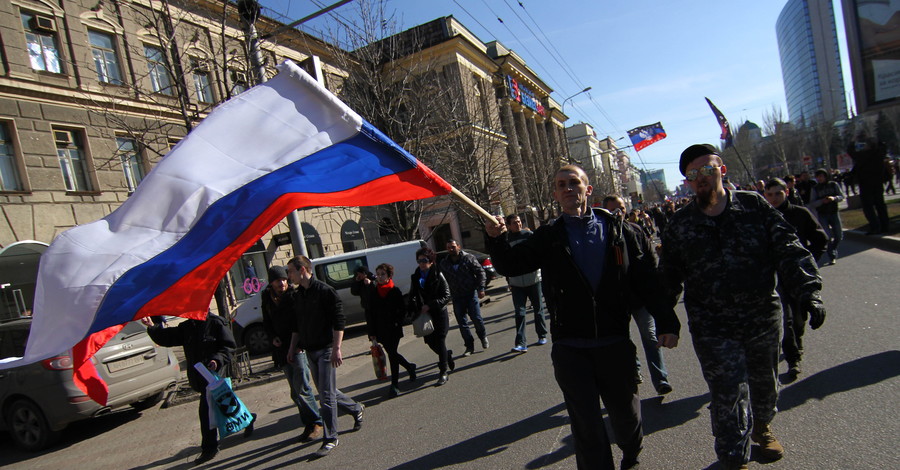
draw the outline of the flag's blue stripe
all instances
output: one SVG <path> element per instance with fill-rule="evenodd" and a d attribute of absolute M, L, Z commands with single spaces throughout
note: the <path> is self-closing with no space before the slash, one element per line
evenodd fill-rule
<path fill-rule="evenodd" d="M 212 204 L 187 234 L 174 245 L 153 258 L 129 270 L 111 286 L 99 308 L 89 333 L 94 333 L 111 326 L 131 321 L 140 308 L 194 269 L 226 248 L 270 205 L 283 194 L 296 192 L 317 193 L 329 193 L 348 190 L 379 178 L 411 169 L 417 166 L 416 159 L 368 123 L 364 124 L 359 134 L 250 182 Z"/>

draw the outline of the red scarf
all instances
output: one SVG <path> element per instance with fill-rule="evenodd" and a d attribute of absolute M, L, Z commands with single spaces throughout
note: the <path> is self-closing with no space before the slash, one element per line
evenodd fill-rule
<path fill-rule="evenodd" d="M 390 290 L 394 288 L 395 286 L 392 279 L 389 279 L 388 282 L 382 285 L 380 284 L 376 286 L 378 294 L 381 298 L 385 298 L 388 294 Z"/>

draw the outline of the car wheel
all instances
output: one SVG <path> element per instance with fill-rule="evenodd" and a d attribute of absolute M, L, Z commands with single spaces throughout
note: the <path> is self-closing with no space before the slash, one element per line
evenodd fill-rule
<path fill-rule="evenodd" d="M 138 411 L 143 411 L 151 408 L 158 404 L 165 396 L 165 389 L 156 394 L 149 397 L 130 404 L 132 408 Z"/>
<path fill-rule="evenodd" d="M 246 347 L 251 356 L 263 355 L 271 351 L 271 345 L 270 340 L 263 326 L 259 324 L 254 324 L 245 329 L 242 340 L 243 345 Z"/>
<path fill-rule="evenodd" d="M 11 404 L 8 409 L 7 420 L 9 431 L 17 447 L 29 451 L 36 451 L 46 448 L 58 439 L 59 432 L 51 430 L 43 413 L 37 405 L 25 399 L 19 399 Z"/>

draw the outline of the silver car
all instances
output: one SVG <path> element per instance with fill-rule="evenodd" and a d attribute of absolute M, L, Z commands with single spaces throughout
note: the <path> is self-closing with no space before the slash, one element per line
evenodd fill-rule
<path fill-rule="evenodd" d="M 108 404 L 104 407 L 87 397 L 73 382 L 72 362 L 67 352 L 33 364 L 0 371 L 0 430 L 6 429 L 16 445 L 25 450 L 36 451 L 53 444 L 65 427 L 72 422 L 100 415 L 119 407 L 128 406 L 141 410 L 154 406 L 164 398 L 167 390 L 175 388 L 181 376 L 178 360 L 170 349 L 158 346 L 153 343 L 140 323 L 131 321 L 92 358 L 96 369 L 109 388 Z M 0 357 L 22 357 L 30 328 L 31 318 L 23 318 L 0 324 Z"/>

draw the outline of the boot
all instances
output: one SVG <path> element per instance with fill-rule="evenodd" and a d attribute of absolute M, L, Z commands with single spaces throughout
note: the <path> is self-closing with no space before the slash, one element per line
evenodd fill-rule
<path fill-rule="evenodd" d="M 770 428 L 769 424 L 755 426 L 750 438 L 760 446 L 760 454 L 765 458 L 769 460 L 777 460 L 782 458 L 785 450 L 774 435 Z"/>

